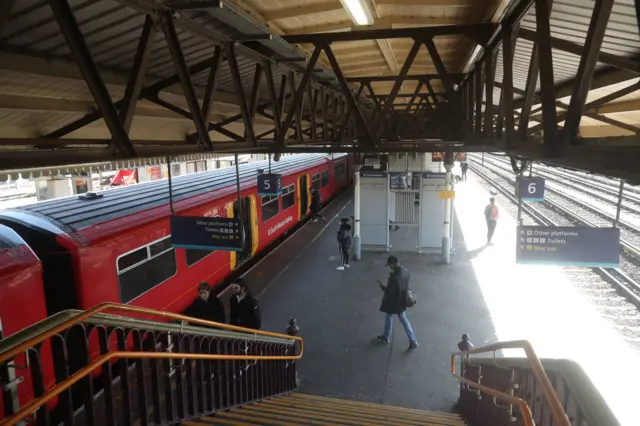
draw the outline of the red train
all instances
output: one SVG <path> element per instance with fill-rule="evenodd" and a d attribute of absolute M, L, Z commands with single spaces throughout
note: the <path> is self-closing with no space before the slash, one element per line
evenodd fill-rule
<path fill-rule="evenodd" d="M 109 301 L 180 313 L 195 297 L 197 284 L 201 281 L 218 284 L 235 269 L 240 259 L 247 259 L 266 248 L 305 217 L 309 207 L 311 188 L 319 189 L 323 200 L 328 200 L 351 182 L 351 158 L 344 154 L 328 155 L 310 154 L 287 156 L 271 164 L 271 172 L 282 174 L 283 191 L 280 197 L 259 197 L 256 185 L 258 173 L 269 168 L 266 161 L 240 165 L 240 180 L 245 238 L 244 250 L 240 252 L 175 249 L 171 246 L 169 197 L 167 180 L 155 181 L 106 191 L 94 197 L 80 196 L 67 197 L 0 212 L 0 239 L 6 247 L 0 246 L 0 319 L 4 327 L 4 337 L 60 311 L 68 309 L 88 309 L 102 302 Z M 177 177 L 172 180 L 174 207 L 176 215 L 233 217 L 238 211 L 235 167 Z M 28 395 L 19 394 L 23 405 Z M 51 362 L 43 359 L 44 369 L 50 371 L 46 365 Z"/>

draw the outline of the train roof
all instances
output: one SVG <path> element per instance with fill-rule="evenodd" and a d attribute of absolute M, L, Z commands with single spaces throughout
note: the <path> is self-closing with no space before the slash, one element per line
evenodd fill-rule
<path fill-rule="evenodd" d="M 102 223 L 156 207 L 169 204 L 168 180 L 163 179 L 101 192 L 99 198 L 83 199 L 78 196 L 65 197 L 6 210 L 0 211 L 0 215 L 14 219 L 25 214 L 32 216 L 32 221 L 54 222 L 66 231 L 81 230 Z M 236 175 L 235 166 L 227 168 L 192 174 L 172 178 L 172 191 L 174 202 L 186 199 L 236 184 Z M 296 169 L 313 167 L 330 161 L 332 157 L 324 154 L 301 154 L 282 157 L 279 162 L 271 161 L 271 172 L 286 175 Z M 267 160 L 239 165 L 240 181 L 246 182 L 257 179 L 259 169 L 267 170 L 269 165 Z M 345 158 L 347 154 L 334 154 L 333 159 Z"/>
<path fill-rule="evenodd" d="M 19 234 L 18 234 L 12 229 L 4 225 L 0 225 L 0 250 L 5 250 L 22 246 L 27 246 L 27 244 Z"/>

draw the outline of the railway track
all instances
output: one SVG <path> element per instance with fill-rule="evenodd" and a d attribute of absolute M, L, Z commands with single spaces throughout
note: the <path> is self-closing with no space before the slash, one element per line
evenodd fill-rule
<path fill-rule="evenodd" d="M 596 268 L 565 268 L 565 270 L 580 289 L 586 293 L 601 313 L 628 342 L 631 346 L 640 352 L 640 248 L 634 242 L 621 238 L 621 268 L 612 269 Z M 523 223 L 550 226 L 611 226 L 611 220 L 606 221 L 589 207 L 577 210 L 575 204 L 580 204 L 574 200 L 562 202 L 562 195 L 545 193 L 545 202 L 534 204 L 522 203 L 522 213 Z M 505 169 L 489 165 L 486 156 L 484 167 L 472 156 L 468 156 L 470 169 L 489 186 L 499 192 L 509 203 L 511 213 L 516 216 L 518 200 L 514 195 L 515 177 L 509 167 L 510 176 Z"/>

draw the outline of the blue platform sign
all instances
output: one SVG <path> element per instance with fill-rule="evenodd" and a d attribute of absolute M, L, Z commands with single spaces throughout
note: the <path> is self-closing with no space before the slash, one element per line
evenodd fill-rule
<path fill-rule="evenodd" d="M 527 226 L 517 226 L 516 263 L 525 264 L 549 264 L 565 266 L 602 267 L 609 268 L 619 267 L 620 249 L 620 230 L 616 228 L 564 227 Z"/>
<path fill-rule="evenodd" d="M 263 196 L 279 196 L 282 192 L 282 176 L 279 174 L 263 174 L 258 175 L 257 181 L 258 183 L 258 195 Z"/>
<path fill-rule="evenodd" d="M 240 220 L 232 218 L 210 217 L 172 216 L 170 220 L 172 247 L 178 248 L 209 250 L 241 251 L 243 247 Z"/>
<path fill-rule="evenodd" d="M 423 172 L 422 177 L 424 179 L 442 179 L 446 178 L 446 173 L 444 172 Z"/>
<path fill-rule="evenodd" d="M 520 177 L 519 182 L 518 189 L 519 187 L 520 196 L 523 201 L 544 201 L 545 179 L 540 177 Z"/>
<path fill-rule="evenodd" d="M 364 178 L 382 178 L 387 177 L 387 172 L 383 171 L 372 171 L 366 170 L 368 171 L 361 170 L 360 172 L 360 176 Z"/>

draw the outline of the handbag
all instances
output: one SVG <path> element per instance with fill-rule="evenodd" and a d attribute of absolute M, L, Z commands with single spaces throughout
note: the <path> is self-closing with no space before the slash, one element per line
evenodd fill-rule
<path fill-rule="evenodd" d="M 417 303 L 417 299 L 414 293 L 410 290 L 406 290 L 405 295 L 405 307 L 408 308 L 412 307 Z"/>

